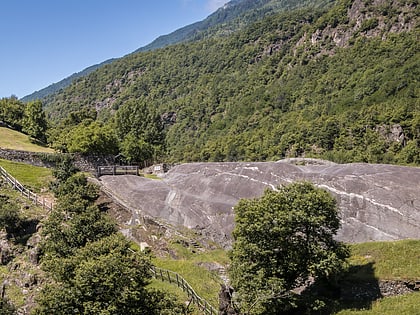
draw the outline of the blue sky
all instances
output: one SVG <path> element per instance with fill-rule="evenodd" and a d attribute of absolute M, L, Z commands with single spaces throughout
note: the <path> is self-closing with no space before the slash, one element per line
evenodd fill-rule
<path fill-rule="evenodd" d="M 179 28 L 203 19 L 229 0 L 0 0 L 0 36 L 1 40 L 0 53 L 0 98 L 15 95 L 20 98 L 43 88 L 87 67 L 115 57 L 120 57 L 148 44 L 157 37 L 171 32 Z"/>

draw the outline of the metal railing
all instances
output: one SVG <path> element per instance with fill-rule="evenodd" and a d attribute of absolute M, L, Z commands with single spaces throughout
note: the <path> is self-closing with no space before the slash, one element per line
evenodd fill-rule
<path fill-rule="evenodd" d="M 186 293 L 191 300 L 191 302 L 195 304 L 205 315 L 217 315 L 218 311 L 209 303 L 198 295 L 188 283 L 184 278 L 177 273 L 169 270 L 160 268 L 153 266 L 152 271 L 153 276 L 157 279 L 171 283 L 176 285 Z"/>
<path fill-rule="evenodd" d="M 4 180 L 4 181 L 12 186 L 12 189 L 19 191 L 22 195 L 23 196 L 33 202 L 34 204 L 50 211 L 54 208 L 52 203 L 45 200 L 45 198 L 39 196 L 23 186 L 23 185 L 7 172 L 4 168 L 0 166 L 0 175 Z"/>
<path fill-rule="evenodd" d="M 112 166 L 98 166 L 97 169 L 97 177 L 99 177 L 103 175 L 126 175 L 130 174 L 139 176 L 139 166 L 124 166 L 114 165 Z"/>

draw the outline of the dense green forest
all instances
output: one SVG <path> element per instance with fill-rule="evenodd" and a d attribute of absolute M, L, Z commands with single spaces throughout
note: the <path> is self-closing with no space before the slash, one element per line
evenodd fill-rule
<path fill-rule="evenodd" d="M 208 36 L 203 39 L 170 46 L 152 51 L 131 54 L 99 69 L 88 76 L 78 80 L 66 89 L 43 100 L 49 119 L 54 123 L 48 137 L 52 147 L 65 151 L 92 154 L 124 154 L 130 162 L 151 161 L 231 161 L 244 160 L 261 161 L 300 156 L 320 157 L 339 162 L 359 162 L 420 164 L 420 129 L 419 78 L 418 11 L 417 0 L 372 1 L 368 0 L 358 1 L 341 0 L 323 9 L 305 8 L 271 14 L 229 35 L 221 36 Z"/>

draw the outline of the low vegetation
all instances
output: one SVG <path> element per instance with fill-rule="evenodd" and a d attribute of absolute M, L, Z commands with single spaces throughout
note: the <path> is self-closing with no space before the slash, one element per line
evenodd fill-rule
<path fill-rule="evenodd" d="M 420 280 L 420 260 L 418 256 L 420 252 L 420 240 L 404 240 L 402 241 L 380 242 L 371 242 L 349 245 L 351 255 L 348 260 L 349 264 L 345 277 L 346 285 L 362 281 L 397 280 Z M 195 253 L 176 243 L 172 248 L 177 255 L 178 259 L 154 259 L 153 263 L 157 266 L 175 271 L 182 275 L 187 281 L 191 283 L 198 294 L 217 306 L 217 298 L 220 288 L 220 279 L 203 267 L 207 263 L 217 262 L 225 266 L 229 265 L 228 252 L 220 250 L 200 253 Z M 337 301 L 332 302 L 336 311 L 328 311 L 324 314 L 347 315 L 393 315 L 398 314 L 415 315 L 420 297 L 418 292 L 400 296 L 386 297 L 354 305 Z M 175 286 L 168 283 L 154 280 L 151 286 L 176 294 L 180 301 L 188 301 L 187 297 Z M 209 282 L 204 287 L 203 282 Z"/>

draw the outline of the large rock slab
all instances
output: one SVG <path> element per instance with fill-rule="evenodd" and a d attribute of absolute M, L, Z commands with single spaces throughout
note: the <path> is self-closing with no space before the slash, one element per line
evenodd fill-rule
<path fill-rule="evenodd" d="M 174 167 L 159 180 L 154 180 L 133 176 L 102 176 L 101 180 L 103 187 L 133 212 L 132 225 L 143 215 L 150 216 L 177 225 L 200 229 L 217 241 L 223 244 L 229 244 L 234 224 L 233 208 L 241 198 L 252 198 L 261 196 L 265 189 L 274 189 L 278 186 L 296 181 L 309 181 L 331 193 L 337 200 L 340 211 L 342 226 L 337 235 L 337 239 L 347 242 L 360 242 L 380 240 L 393 240 L 409 238 L 420 238 L 420 168 L 385 165 L 359 164 L 347 164 L 343 165 L 308 159 L 308 160 L 269 162 L 197 163 L 183 164 Z"/>

